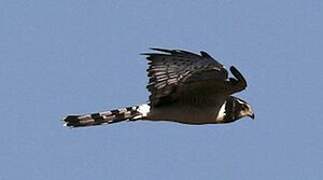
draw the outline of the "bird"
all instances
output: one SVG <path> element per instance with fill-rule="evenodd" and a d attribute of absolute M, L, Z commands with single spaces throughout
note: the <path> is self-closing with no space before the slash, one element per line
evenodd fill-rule
<path fill-rule="evenodd" d="M 233 66 L 229 68 L 233 76 L 229 78 L 229 73 L 224 66 L 206 52 L 202 51 L 198 54 L 184 50 L 176 49 L 150 48 L 152 52 L 146 53 L 142 53 L 148 61 L 148 69 L 147 69 L 149 81 L 147 88 L 150 93 L 149 100 L 143 104 L 89 114 L 77 114 L 66 116 L 63 120 L 66 127 L 85 127 L 117 123 L 125 121 L 158 121 L 173 122 L 190 125 L 225 124 L 234 122 L 245 117 L 255 118 L 252 107 L 245 101 L 233 95 L 244 90 L 247 86 L 247 82 L 238 69 Z"/>

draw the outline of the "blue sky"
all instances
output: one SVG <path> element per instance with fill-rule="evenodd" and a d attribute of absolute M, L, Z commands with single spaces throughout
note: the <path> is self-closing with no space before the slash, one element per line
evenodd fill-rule
<path fill-rule="evenodd" d="M 318 0 L 258 1 L 254 0 L 156 1 L 108 1 L 98 0 L 44 1 L 30 0 L 26 1 L 2 0 L 0 4 L 0 109 L 1 115 L 0 138 L 0 179 L 99 179 L 144 179 L 169 180 L 188 179 L 323 179 L 323 131 L 322 98 L 323 80 L 322 66 L 323 2 Z M 63 127 L 60 119 L 67 114 L 92 112 L 146 102 L 148 94 L 146 90 L 146 61 L 139 53 L 147 51 L 149 47 L 180 48 L 197 52 L 203 49 L 227 66 L 234 65 L 244 73 L 249 83 L 247 90 L 238 95 L 253 105 L 256 115 L 255 122 L 248 119 L 225 125 L 192 126 L 161 122 L 146 122 L 124 123 L 92 128 L 70 129 Z"/>

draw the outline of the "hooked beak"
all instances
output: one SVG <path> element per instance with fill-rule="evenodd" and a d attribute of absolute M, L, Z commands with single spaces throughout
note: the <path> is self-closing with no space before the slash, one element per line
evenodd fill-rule
<path fill-rule="evenodd" d="M 254 112 L 253 114 L 252 112 L 249 116 L 250 118 L 254 120 L 255 118 Z"/>
<path fill-rule="evenodd" d="M 255 119 L 255 115 L 253 111 L 253 110 L 249 104 L 248 106 L 249 110 L 248 113 L 248 117 L 250 117 L 253 121 Z"/>

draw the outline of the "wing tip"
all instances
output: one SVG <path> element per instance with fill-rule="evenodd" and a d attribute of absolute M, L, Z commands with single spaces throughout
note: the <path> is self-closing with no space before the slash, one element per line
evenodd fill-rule
<path fill-rule="evenodd" d="M 150 52 L 146 53 L 140 53 L 139 55 L 147 56 L 146 59 L 148 60 L 152 60 L 152 56 L 163 55 L 171 55 L 175 53 L 177 51 L 175 50 L 166 49 L 153 47 L 149 48 L 149 49 L 157 52 L 148 53 Z"/>
<path fill-rule="evenodd" d="M 204 57 L 208 58 L 212 58 L 208 53 L 204 51 L 200 51 L 201 56 Z"/>
<path fill-rule="evenodd" d="M 236 67 L 232 66 L 230 68 L 231 73 L 241 82 L 245 89 L 247 86 L 247 82 L 245 78 L 242 74 Z"/>

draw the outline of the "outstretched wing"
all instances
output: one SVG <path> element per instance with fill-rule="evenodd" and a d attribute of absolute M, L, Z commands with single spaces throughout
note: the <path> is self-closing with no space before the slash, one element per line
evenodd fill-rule
<path fill-rule="evenodd" d="M 155 106 L 176 101 L 185 97 L 204 96 L 212 94 L 229 94 L 234 90 L 229 88 L 228 84 L 237 84 L 241 81 L 232 78 L 228 81 L 228 73 L 225 67 L 205 52 L 201 51 L 200 55 L 181 50 L 171 50 L 155 48 L 151 49 L 159 52 L 153 53 L 144 53 L 149 61 L 149 68 L 147 69 L 149 78 L 149 83 L 147 87 L 151 94 L 149 98 L 152 105 Z M 243 78 L 241 74 L 234 68 L 235 74 L 239 75 Z"/>

